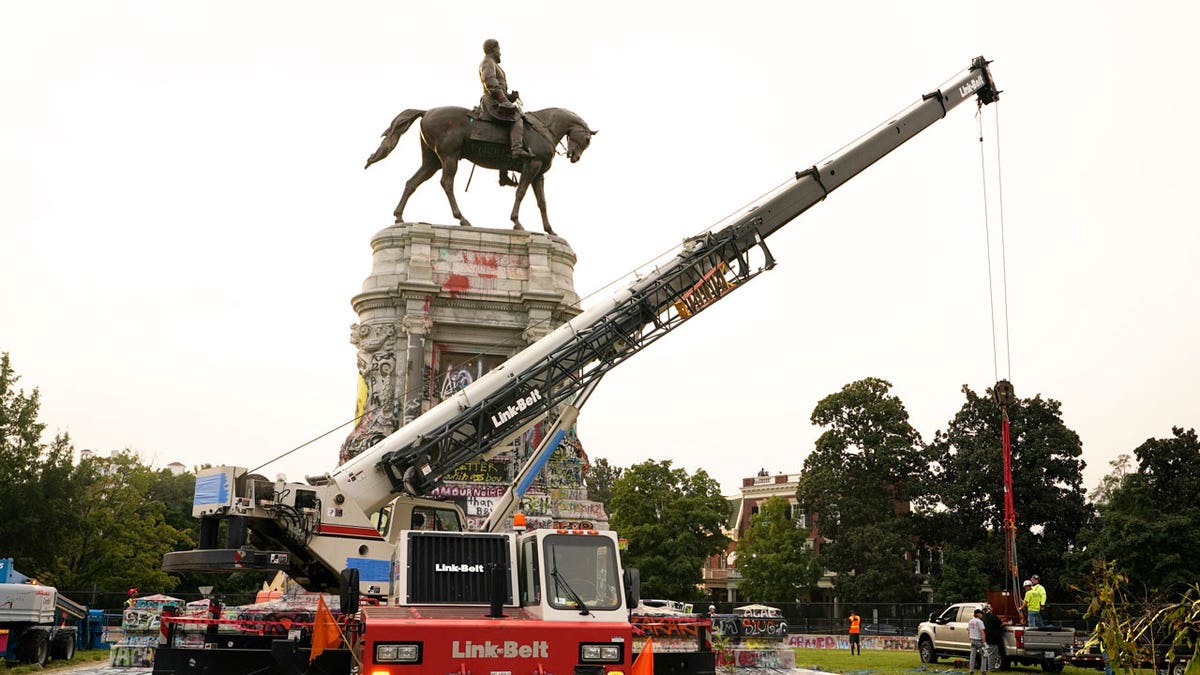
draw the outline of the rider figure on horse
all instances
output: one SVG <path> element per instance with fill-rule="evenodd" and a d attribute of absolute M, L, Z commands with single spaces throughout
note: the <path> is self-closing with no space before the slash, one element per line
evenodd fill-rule
<path fill-rule="evenodd" d="M 508 92 L 505 71 L 500 67 L 501 53 L 499 42 L 494 39 L 486 39 L 483 44 L 484 57 L 479 67 L 479 76 L 484 91 L 480 103 L 483 118 L 493 121 L 510 123 L 510 152 L 514 158 L 529 158 L 534 155 L 524 147 L 524 124 L 521 111 L 514 102 L 520 97 L 516 91 Z"/>

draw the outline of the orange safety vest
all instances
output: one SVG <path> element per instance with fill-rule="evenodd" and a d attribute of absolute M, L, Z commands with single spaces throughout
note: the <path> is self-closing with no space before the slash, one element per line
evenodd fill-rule
<path fill-rule="evenodd" d="M 856 634 L 860 632 L 860 622 L 861 620 L 859 616 L 853 613 L 849 618 L 850 626 L 848 631 L 852 634 Z"/>

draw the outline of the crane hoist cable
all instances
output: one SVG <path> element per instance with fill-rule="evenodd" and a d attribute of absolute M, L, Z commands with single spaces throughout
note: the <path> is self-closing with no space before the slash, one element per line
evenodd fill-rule
<path fill-rule="evenodd" d="M 1006 573 L 1005 590 L 1011 593 L 1014 601 L 1019 601 L 1021 589 L 1016 543 L 1016 513 L 1013 491 L 1011 437 L 1009 407 L 1016 404 L 1015 390 L 1011 382 L 1011 336 L 1009 323 L 1004 212 L 1000 150 L 999 106 L 997 104 L 995 115 L 995 146 L 996 178 L 999 224 L 999 247 L 1001 291 L 1005 357 L 1005 379 L 1000 378 L 998 340 L 996 323 L 995 290 L 993 286 L 994 272 L 992 268 L 993 254 L 991 246 L 990 210 L 987 199 L 988 185 L 983 123 L 981 105 L 976 117 L 978 122 L 979 132 L 985 237 L 987 245 L 987 261 L 989 312 L 991 320 L 994 375 L 997 381 L 993 388 L 993 398 L 1001 412 L 1001 444 L 1004 512 L 1003 525 L 1005 543 Z"/>
<path fill-rule="evenodd" d="M 992 265 L 993 259 L 990 213 L 991 209 L 988 200 L 987 162 L 984 143 L 985 139 L 982 115 L 982 105 L 976 116 L 978 122 L 980 149 L 983 213 L 987 262 L 989 313 L 991 321 L 994 377 L 997 381 L 1001 380 L 999 369 L 999 351 L 997 334 L 995 298 L 996 292 L 993 283 L 995 276 Z M 995 128 L 995 148 L 997 175 L 996 179 L 999 223 L 999 247 L 1001 291 L 1005 358 L 1005 379 L 1011 379 L 1011 359 L 1006 259 L 1005 230 L 1001 164 L 1000 158 L 999 113 L 997 104 Z"/>

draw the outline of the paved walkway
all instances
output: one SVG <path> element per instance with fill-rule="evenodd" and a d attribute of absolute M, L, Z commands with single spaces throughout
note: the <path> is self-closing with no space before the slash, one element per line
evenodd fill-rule
<path fill-rule="evenodd" d="M 68 668 L 56 669 L 52 672 L 58 674 L 70 673 L 72 675 L 147 675 L 153 672 L 151 668 L 113 667 L 109 665 L 107 660 L 90 662 L 73 666 Z"/>

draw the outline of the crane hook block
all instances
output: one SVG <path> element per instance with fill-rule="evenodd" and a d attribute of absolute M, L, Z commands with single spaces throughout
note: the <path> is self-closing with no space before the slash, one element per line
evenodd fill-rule
<path fill-rule="evenodd" d="M 1006 408 L 1016 402 L 1015 392 L 1012 384 L 1006 380 L 1000 380 L 994 385 L 993 392 L 993 397 L 996 403 L 1002 408 Z"/>

